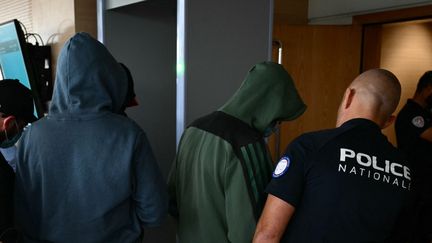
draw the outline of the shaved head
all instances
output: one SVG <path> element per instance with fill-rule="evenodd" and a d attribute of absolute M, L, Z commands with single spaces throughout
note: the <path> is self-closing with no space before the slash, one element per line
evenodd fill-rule
<path fill-rule="evenodd" d="M 376 121 L 382 128 L 395 110 L 399 102 L 401 93 L 401 86 L 399 81 L 395 75 L 389 71 L 384 69 L 372 69 L 364 72 L 354 79 L 348 88 L 345 94 L 344 99 L 339 110 L 338 119 L 338 125 L 351 118 L 367 118 Z"/>

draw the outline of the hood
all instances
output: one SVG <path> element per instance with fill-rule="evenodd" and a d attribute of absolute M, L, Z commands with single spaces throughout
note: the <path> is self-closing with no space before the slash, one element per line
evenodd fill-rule
<path fill-rule="evenodd" d="M 94 113 L 102 111 L 110 111 L 116 113 L 120 112 L 125 100 L 127 91 L 127 77 L 125 71 L 109 52 L 104 45 L 86 33 L 77 33 L 65 43 L 59 55 L 53 95 L 49 110 L 49 115 L 62 114 L 72 114 L 76 115 Z"/>
<path fill-rule="evenodd" d="M 226 104 L 220 108 L 220 110 L 241 120 L 257 130 L 262 132 L 274 122 L 292 120 L 301 115 L 307 109 L 298 93 L 291 77 L 281 65 L 271 62 L 262 62 L 251 68 L 241 86 Z"/>

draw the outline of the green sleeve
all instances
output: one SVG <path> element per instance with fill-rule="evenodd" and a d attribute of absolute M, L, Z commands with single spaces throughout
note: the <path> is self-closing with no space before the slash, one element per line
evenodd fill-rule
<path fill-rule="evenodd" d="M 225 170 L 225 200 L 226 210 L 227 228 L 228 230 L 227 235 L 230 242 L 235 243 L 244 243 L 251 242 L 255 231 L 256 223 L 253 211 L 252 205 L 249 198 L 247 187 L 245 181 L 241 164 L 237 157 L 233 156 L 232 160 L 227 162 Z"/>

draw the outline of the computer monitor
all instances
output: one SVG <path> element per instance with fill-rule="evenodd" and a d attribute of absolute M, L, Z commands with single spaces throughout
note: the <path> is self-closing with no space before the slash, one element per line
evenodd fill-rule
<path fill-rule="evenodd" d="M 31 90 L 33 95 L 35 108 L 35 117 L 41 118 L 44 114 L 43 107 L 41 104 L 38 93 L 33 68 L 28 53 L 25 37 L 18 20 L 15 19 L 10 21 L 0 24 L 0 80 L 7 79 L 18 79 L 20 82 Z"/>

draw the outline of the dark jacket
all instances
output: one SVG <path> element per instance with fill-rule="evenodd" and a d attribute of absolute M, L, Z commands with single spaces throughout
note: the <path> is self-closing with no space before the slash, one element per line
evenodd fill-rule
<path fill-rule="evenodd" d="M 132 120 L 120 114 L 127 93 L 127 77 L 124 70 L 101 43 L 84 33 L 78 33 L 65 44 L 59 56 L 56 79 L 53 96 L 48 115 L 31 125 L 24 133 L 17 152 L 16 205 L 17 223 L 26 241 L 73 242 L 137 242 L 142 234 L 142 227 L 159 225 L 165 216 L 168 204 L 165 184 L 144 131 Z"/>
<path fill-rule="evenodd" d="M 13 228 L 13 200 L 14 182 L 14 178 L 15 178 L 13 169 L 9 165 L 0 152 L 0 242 L 4 242 L 6 243 L 10 242 L 14 242 L 15 235 L 15 231 Z"/>

